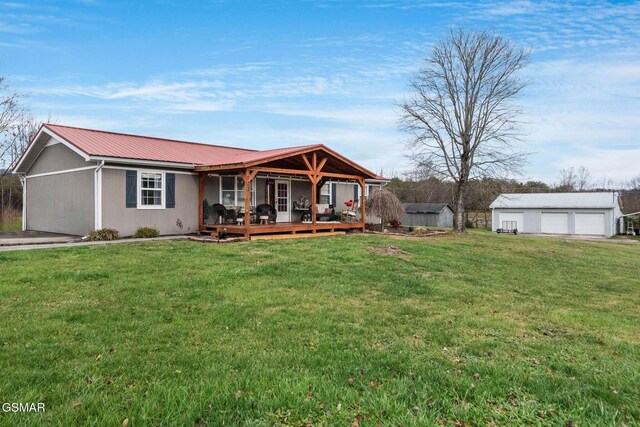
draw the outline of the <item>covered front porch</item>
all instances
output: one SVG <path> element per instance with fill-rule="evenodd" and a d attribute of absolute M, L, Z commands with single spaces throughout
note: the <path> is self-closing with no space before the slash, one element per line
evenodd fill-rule
<path fill-rule="evenodd" d="M 200 205 L 199 232 L 215 235 L 222 233 L 245 236 L 248 240 L 253 235 L 278 234 L 328 233 L 365 228 L 365 180 L 378 178 L 374 174 L 327 148 L 320 145 L 289 149 L 273 150 L 233 157 L 233 162 L 197 167 Z M 350 207 L 337 207 L 335 199 L 341 185 L 353 195 L 354 204 Z"/>

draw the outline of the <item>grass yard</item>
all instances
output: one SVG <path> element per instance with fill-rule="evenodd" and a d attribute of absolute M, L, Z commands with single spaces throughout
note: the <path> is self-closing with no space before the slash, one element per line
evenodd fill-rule
<path fill-rule="evenodd" d="M 352 236 L 215 245 L 181 241 L 0 253 L 0 401 L 5 402 L 46 402 L 46 413 L 0 413 L 0 425 L 42 424 L 113 426 L 164 425 L 288 425 L 387 426 L 469 425 L 630 426 L 640 424 L 640 244 L 575 241 L 501 235 L 478 231 L 462 236 L 411 239 L 376 236 Z"/>

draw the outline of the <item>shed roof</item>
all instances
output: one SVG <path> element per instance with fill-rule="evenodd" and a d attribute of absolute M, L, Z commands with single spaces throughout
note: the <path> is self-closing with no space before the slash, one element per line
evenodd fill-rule
<path fill-rule="evenodd" d="M 403 205 L 406 213 L 416 214 L 427 213 L 440 213 L 444 209 L 450 207 L 445 203 L 405 203 Z"/>
<path fill-rule="evenodd" d="M 500 194 L 489 207 L 493 209 L 498 208 L 581 208 L 591 209 L 615 208 L 618 203 L 618 194 L 614 192 L 577 192 L 575 193 L 546 193 Z"/>

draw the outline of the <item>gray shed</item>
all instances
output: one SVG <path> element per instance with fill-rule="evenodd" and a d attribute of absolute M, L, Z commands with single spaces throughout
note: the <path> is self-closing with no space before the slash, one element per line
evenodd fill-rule
<path fill-rule="evenodd" d="M 442 227 L 453 227 L 453 210 L 445 203 L 405 203 L 404 205 L 405 213 L 401 220 L 401 224 L 408 226 L 419 226 Z"/>

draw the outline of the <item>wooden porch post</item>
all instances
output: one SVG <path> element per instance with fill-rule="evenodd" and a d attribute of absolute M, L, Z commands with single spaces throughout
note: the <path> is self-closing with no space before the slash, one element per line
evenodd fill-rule
<path fill-rule="evenodd" d="M 250 210 L 251 202 L 251 184 L 258 172 L 258 170 L 245 169 L 241 174 L 244 182 L 244 235 L 246 239 L 250 239 L 250 226 L 251 214 Z"/>
<path fill-rule="evenodd" d="M 250 218 L 251 190 L 250 192 L 251 184 L 251 179 L 249 170 L 244 170 L 242 175 L 244 183 L 244 237 L 249 240 L 250 236 L 249 229 L 250 225 Z"/>
<path fill-rule="evenodd" d="M 362 227 L 362 231 L 364 234 L 366 227 L 366 216 L 365 201 L 366 203 L 365 194 L 365 180 L 361 178 L 358 180 L 361 188 L 361 201 L 360 199 L 361 207 L 361 215 Z"/>
<path fill-rule="evenodd" d="M 208 174 L 200 172 L 198 178 L 198 204 L 199 202 L 198 211 L 198 229 L 200 230 L 204 228 L 204 216 L 203 212 L 204 194 L 204 186 L 205 180 Z"/>
<path fill-rule="evenodd" d="M 316 221 L 317 201 L 317 197 L 316 178 L 313 174 L 309 178 L 311 182 L 312 191 L 312 195 L 311 200 L 312 198 L 311 211 L 311 215 L 313 227 L 312 233 L 316 233 Z"/>

